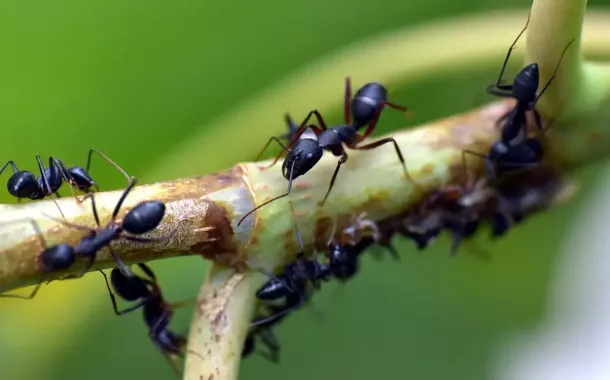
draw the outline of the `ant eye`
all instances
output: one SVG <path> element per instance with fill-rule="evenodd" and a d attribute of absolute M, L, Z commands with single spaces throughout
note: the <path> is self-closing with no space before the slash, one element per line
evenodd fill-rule
<path fill-rule="evenodd" d="M 313 154 L 312 153 L 308 153 L 306 156 L 307 159 L 309 159 L 313 157 Z"/>

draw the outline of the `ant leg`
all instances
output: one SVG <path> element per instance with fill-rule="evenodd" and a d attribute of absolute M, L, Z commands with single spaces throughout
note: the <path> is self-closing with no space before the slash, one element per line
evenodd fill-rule
<path fill-rule="evenodd" d="M 124 191 L 116 205 L 114 210 L 112 214 L 111 221 L 115 220 L 121 207 L 127 196 L 131 191 L 136 184 L 138 178 L 132 177 L 128 186 Z M 92 199 L 93 201 L 93 197 L 92 195 Z"/>
<path fill-rule="evenodd" d="M 0 170 L 0 176 L 9 164 L 10 165 L 13 171 L 13 173 L 17 173 L 18 171 L 18 169 L 14 163 L 14 161 L 10 160 L 4 164 Z"/>
<path fill-rule="evenodd" d="M 94 263 L 96 256 L 97 255 L 92 255 L 88 257 L 88 261 L 84 269 L 79 273 L 74 275 L 70 275 L 63 277 L 64 280 L 69 279 L 77 279 L 83 277 L 92 267 Z"/>
<path fill-rule="evenodd" d="M 124 276 L 131 278 L 136 276 L 131 270 L 128 265 L 126 265 L 123 261 L 113 249 L 108 244 L 108 249 L 110 252 L 113 258 L 116 262 L 119 269 Z"/>
<path fill-rule="evenodd" d="M 336 178 L 340 169 L 341 165 L 347 161 L 348 157 L 348 156 L 344 149 L 341 157 L 338 162 L 330 182 L 329 187 L 321 203 L 320 202 L 320 206 L 323 206 L 327 199 L 333 187 L 336 180 Z"/>
<path fill-rule="evenodd" d="M 327 126 L 320 112 L 316 109 L 312 110 L 311 110 L 303 121 L 300 126 L 300 128 L 304 128 L 308 123 L 309 119 L 313 116 L 315 116 L 319 126 L 322 130 L 327 130 Z"/>
<path fill-rule="evenodd" d="M 125 170 L 121 168 L 118 164 L 102 153 L 98 150 L 94 148 L 90 148 L 88 155 L 88 159 L 87 164 L 85 171 L 89 173 L 92 156 L 94 152 L 96 153 L 110 164 L 116 168 L 128 181 L 129 182 L 130 181 L 132 177 L 127 174 Z M 98 186 L 98 190 L 99 192 L 99 188 Z"/>
<path fill-rule="evenodd" d="M 154 273 L 150 267 L 144 263 L 139 263 L 137 264 L 140 268 L 149 278 L 155 282 L 157 281 L 156 277 Z"/>
<path fill-rule="evenodd" d="M 292 186 L 293 178 L 294 168 L 296 161 L 294 161 L 291 166 L 288 184 L 287 192 L 279 196 L 273 198 L 257 206 L 242 216 L 242 217 L 238 222 L 237 226 L 239 227 L 246 217 L 262 207 L 270 203 L 287 196 L 290 194 Z"/>
<path fill-rule="evenodd" d="M 560 58 L 556 66 L 552 75 L 547 82 L 545 86 L 536 97 L 535 99 L 529 106 L 530 109 L 533 108 L 539 99 L 545 92 L 547 90 L 551 83 L 554 79 L 557 73 L 562 60 L 563 60 L 564 55 L 569 47 L 575 40 L 576 39 L 572 39 L 566 46 L 563 50 L 560 56 Z"/>
<path fill-rule="evenodd" d="M 398 104 L 385 101 L 382 106 L 387 106 L 396 110 L 404 112 L 408 111 L 408 107 L 404 106 Z"/>
<path fill-rule="evenodd" d="M 281 147 L 282 151 L 275 159 L 266 169 L 267 169 L 273 166 L 282 156 L 285 152 L 289 152 L 289 148 L 280 142 L 278 137 L 274 136 L 272 136 L 257 156 L 255 160 L 256 161 L 258 161 L 267 148 L 268 148 L 272 141 L 276 141 Z"/>
<path fill-rule="evenodd" d="M 490 91 L 490 87 L 493 88 L 500 89 L 503 87 L 501 84 L 506 67 L 511 54 L 514 49 L 516 44 L 520 38 L 527 28 L 530 20 L 531 12 L 528 16 L 526 23 L 524 27 L 517 36 L 510 47 L 505 58 L 498 78 L 494 87 L 494 85 L 488 87 L 487 91 L 493 93 L 491 94 L 500 95 Z M 512 85 L 511 88 L 512 91 Z"/>
<path fill-rule="evenodd" d="M 421 186 L 409 175 L 406 164 L 401 151 L 395 139 L 391 137 L 385 138 L 366 145 L 359 146 L 353 145 L 349 147 L 356 150 L 370 150 L 385 144 L 391 142 L 393 143 L 398 157 L 403 167 L 403 171 L 405 178 L 406 178 L 413 183 L 418 187 Z"/>
<path fill-rule="evenodd" d="M 279 356 L 280 346 L 271 329 L 263 329 L 258 333 L 263 343 L 267 348 L 269 352 L 258 352 L 258 354 L 262 356 L 266 359 L 276 364 L 279 362 Z"/>
<path fill-rule="evenodd" d="M 52 193 L 50 185 L 47 177 L 45 171 L 45 169 L 42 163 L 41 158 L 38 154 L 36 157 L 42 180 L 43 180 L 44 189 L 40 189 L 43 190 L 46 194 L 47 195 L 51 195 Z M 50 170 L 51 172 L 52 174 L 52 170 Z M 52 169 L 51 166 L 50 169 Z"/>
<path fill-rule="evenodd" d="M 107 276 L 103 271 L 98 269 L 98 270 L 104 277 L 104 278 L 114 311 L 117 316 L 121 316 L 128 313 L 133 311 L 143 306 L 150 299 L 145 298 L 135 304 L 134 305 L 122 310 L 119 310 L 115 296 L 111 289 Z"/>
<path fill-rule="evenodd" d="M 303 295 L 299 292 L 299 300 L 295 303 L 289 307 L 283 308 L 270 316 L 256 320 L 251 323 L 251 327 L 255 327 L 259 325 L 271 324 L 277 321 L 288 313 L 296 309 L 301 306 L 304 301 Z"/>
<path fill-rule="evenodd" d="M 512 89 L 513 89 L 513 85 L 491 85 L 486 88 L 486 92 L 493 95 L 501 97 L 505 97 L 507 98 L 514 97 Z"/>
<path fill-rule="evenodd" d="M 347 125 L 351 125 L 351 100 L 352 102 L 351 95 L 351 80 L 349 76 L 347 76 L 345 81 L 345 85 L 344 106 L 344 110 L 345 124 Z"/>
<path fill-rule="evenodd" d="M 25 296 L 17 294 L 0 294 L 0 297 L 5 298 L 15 298 L 27 300 L 33 299 L 36 295 L 42 285 L 44 281 L 44 277 L 41 277 L 39 282 L 28 296 Z"/>

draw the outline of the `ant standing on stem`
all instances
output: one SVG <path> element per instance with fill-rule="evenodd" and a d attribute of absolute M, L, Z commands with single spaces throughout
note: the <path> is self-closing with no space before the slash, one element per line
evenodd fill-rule
<path fill-rule="evenodd" d="M 20 201 L 23 197 L 32 200 L 39 200 L 54 194 L 57 198 L 61 198 L 58 192 L 64 181 L 68 184 L 74 198 L 80 203 L 85 199 L 78 199 L 73 189 L 73 185 L 83 192 L 90 192 L 93 186 L 98 192 L 100 188 L 88 173 L 90 168 L 92 154 L 96 153 L 122 173 L 129 181 L 130 177 L 120 166 L 96 149 L 91 148 L 89 152 L 86 170 L 79 166 L 68 167 L 60 160 L 52 156 L 49 157 L 49 167 L 45 168 L 39 155 L 36 158 L 41 175 L 37 178 L 31 171 L 20 171 L 12 160 L 7 161 L 0 169 L 0 175 L 10 165 L 13 173 L 7 182 L 7 188 L 9 193 Z"/>
<path fill-rule="evenodd" d="M 188 301 L 172 304 L 166 302 L 162 295 L 161 289 L 153 272 L 145 263 L 137 264 L 148 278 L 138 276 L 128 277 L 116 268 L 111 271 L 110 280 L 115 292 L 123 299 L 134 304 L 122 310 L 118 309 L 116 298 L 110 286 L 107 276 L 103 271 L 98 270 L 104 277 L 114 312 L 118 317 L 143 307 L 144 320 L 149 330 L 149 336 L 152 341 L 168 361 L 176 373 L 180 376 L 180 371 L 176 362 L 177 357 L 183 357 L 187 343 L 184 337 L 169 330 L 169 325 L 172 319 L 174 310 L 185 305 Z"/>
<path fill-rule="evenodd" d="M 499 77 L 495 84 L 488 86 L 487 92 L 500 97 L 511 97 L 517 100 L 516 106 L 500 118 L 497 123 L 501 125 L 501 140 L 492 145 L 489 152 L 485 155 L 468 150 L 463 152 L 485 159 L 487 175 L 491 179 L 498 175 L 498 168 L 511 170 L 537 167 L 542 159 L 543 153 L 542 145 L 537 138 L 528 138 L 526 117 L 527 111 L 532 111 L 534 115 L 538 129 L 543 133 L 549 128 L 543 128 L 540 115 L 535 108 L 536 103 L 546 91 L 556 76 L 561 62 L 566 51 L 574 41 L 574 38 L 569 42 L 562 52 L 553 73 L 541 91 L 538 94 L 539 80 L 539 67 L 537 63 L 533 63 L 525 67 L 516 75 L 512 84 L 502 84 L 503 75 L 510 56 L 518 40 L 525 31 L 529 23 L 529 15 L 526 24 L 509 49 L 502 66 Z"/>
<path fill-rule="evenodd" d="M 414 182 L 408 173 L 402 153 L 394 138 L 385 138 L 366 145 L 358 145 L 372 133 L 379 119 L 382 110 L 387 106 L 404 112 L 408 108 L 387 101 L 387 89 L 379 83 L 369 83 L 360 88 L 352 100 L 350 77 L 346 78 L 344 105 L 345 109 L 345 125 L 328 128 L 321 114 L 316 110 L 310 111 L 297 130 L 292 133 L 292 139 L 286 147 L 276 136 L 270 138 L 258 157 L 265 151 L 272 141 L 276 141 L 283 149 L 268 168 L 272 166 L 286 153 L 286 158 L 282 166 L 282 174 L 288 181 L 288 187 L 286 193 L 264 202 L 248 212 L 238 221 L 238 226 L 253 212 L 266 205 L 290 194 L 293 180 L 305 174 L 319 162 L 325 150 L 329 151 L 335 156 L 340 158 L 331 179 L 328 190 L 319 206 L 324 204 L 333 187 L 341 165 L 347 161 L 348 157 L 344 145 L 351 149 L 360 150 L 369 150 L 388 143 L 393 143 L 398 157 L 403 167 L 405 177 Z M 308 138 L 298 139 L 308 127 L 316 134 L 317 140 Z M 312 116 L 316 117 L 318 125 L 308 124 L 309 120 Z M 358 129 L 368 126 L 363 135 L 358 135 Z"/>
<path fill-rule="evenodd" d="M 31 299 L 35 296 L 43 282 L 46 273 L 62 271 L 72 267 L 77 257 L 83 257 L 89 260 L 81 273 L 67 276 L 63 279 L 79 278 L 85 275 L 91 268 L 100 249 L 107 247 L 122 272 L 127 276 L 133 276 L 132 272 L 110 246 L 112 241 L 122 239 L 144 243 L 168 240 L 177 231 L 177 227 L 166 236 L 154 238 L 147 238 L 130 235 L 140 235 L 151 231 L 158 227 L 165 214 L 165 204 L 159 201 L 145 201 L 138 204 L 127 212 L 120 223 L 116 223 L 116 218 L 125 199 L 136 183 L 136 178 L 132 178 L 129 185 L 122 194 L 114 210 L 110 221 L 105 227 L 101 226 L 93 194 L 91 193 L 86 196 L 91 198 L 93 214 L 98 228 L 96 229 L 86 226 L 77 225 L 63 220 L 48 216 L 46 216 L 72 228 L 88 231 L 90 233 L 84 237 L 74 246 L 63 243 L 48 247 L 38 226 L 34 219 L 26 219 L 33 225 L 36 232 L 44 249 L 38 257 L 43 272 L 41 280 L 29 296 L 13 295 L 0 295 L 0 297 L 8 297 L 26 299 Z"/>

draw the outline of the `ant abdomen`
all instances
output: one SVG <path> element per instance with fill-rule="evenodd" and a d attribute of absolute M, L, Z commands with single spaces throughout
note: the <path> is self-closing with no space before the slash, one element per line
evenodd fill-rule
<path fill-rule="evenodd" d="M 357 91 L 351 103 L 351 111 L 354 119 L 353 124 L 354 128 L 358 129 L 370 123 L 377 112 L 379 107 L 387 100 L 387 90 L 382 84 L 375 82 L 366 84 Z"/>
<path fill-rule="evenodd" d="M 151 231 L 157 228 L 164 216 L 166 208 L 164 203 L 159 201 L 146 201 L 137 205 L 126 214 L 123 219 L 122 226 L 124 230 L 132 234 L 143 234 Z"/>
<path fill-rule="evenodd" d="M 75 263 L 75 255 L 73 247 L 67 244 L 60 244 L 53 246 L 44 251 L 40 257 L 40 261 L 47 272 L 54 272 L 70 268 Z"/>
<path fill-rule="evenodd" d="M 27 198 L 31 195 L 39 191 L 38 183 L 36 178 L 32 172 L 26 171 L 18 171 L 9 178 L 7 182 L 7 189 L 9 193 L 13 196 L 17 198 Z"/>
<path fill-rule="evenodd" d="M 514 97 L 520 102 L 528 104 L 532 103 L 536 100 L 538 87 L 539 87 L 539 68 L 537 63 L 533 63 L 523 68 L 514 79 L 513 87 L 512 89 Z"/>
<path fill-rule="evenodd" d="M 116 268 L 111 271 L 111 283 L 116 292 L 119 296 L 127 301 L 135 301 L 150 295 L 150 291 L 147 286 L 147 283 L 138 277 L 129 277 L 123 274 L 119 269 Z"/>
<path fill-rule="evenodd" d="M 261 287 L 256 293 L 256 298 L 267 301 L 275 300 L 286 296 L 290 291 L 287 286 L 285 276 L 280 276 L 270 280 Z"/>
<path fill-rule="evenodd" d="M 92 187 L 98 188 L 97 184 L 84 168 L 80 167 L 72 167 L 67 170 L 75 186 L 80 190 L 84 192 L 89 192 Z"/>

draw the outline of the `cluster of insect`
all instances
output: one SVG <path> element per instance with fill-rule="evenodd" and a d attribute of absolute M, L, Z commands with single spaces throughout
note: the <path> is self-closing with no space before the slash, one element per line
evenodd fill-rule
<path fill-rule="evenodd" d="M 562 54 L 550 79 L 539 92 L 539 67 L 533 62 L 518 73 L 512 84 L 503 84 L 503 75 L 512 50 L 527 24 L 508 51 L 497 82 L 487 88 L 488 92 L 498 96 L 516 98 L 516 105 L 497 122 L 502 137 L 485 153 L 464 151 L 462 156 L 472 155 L 485 160 L 486 174 L 476 181 L 467 173 L 464 185 L 447 185 L 428 194 L 416 211 L 387 220 L 374 222 L 361 215 L 345 228 L 334 228 L 324 252 L 307 256 L 298 225 L 295 224 L 295 235 L 301 249 L 295 260 L 287 265 L 255 293 L 261 303 L 244 345 L 242 357 L 257 352 L 273 362 L 278 362 L 280 347 L 271 329 L 305 303 L 322 282 L 333 280 L 346 282 L 357 274 L 362 253 L 374 244 L 384 247 L 396 258 L 400 257 L 390 242 L 395 233 L 413 240 L 419 249 L 423 249 L 444 230 L 451 232 L 453 239 L 451 254 L 455 253 L 460 241 L 473 235 L 482 221 L 490 221 L 493 236 L 502 236 L 513 224 L 522 220 L 529 211 L 542 206 L 556 186 L 552 180 L 536 190 L 512 187 L 498 180 L 507 176 L 527 175 L 528 169 L 538 168 L 543 158 L 543 146 L 540 141 L 545 131 L 535 105 L 550 85 L 562 59 Z M 44 274 L 30 295 L 4 294 L 0 296 L 30 299 L 35 296 L 49 273 L 66 271 L 74 266 L 78 259 L 86 262 L 81 272 L 63 278 L 80 278 L 92 268 L 98 251 L 107 248 L 117 264 L 108 277 L 102 270 L 115 314 L 120 315 L 141 309 L 152 341 L 179 374 L 177 359 L 184 356 L 186 349 L 185 337 L 168 329 L 175 309 L 185 302 L 170 304 L 165 300 L 153 271 L 146 264 L 137 264 L 142 274 L 134 273 L 111 248 L 113 242 L 122 239 L 144 244 L 170 239 L 175 230 L 163 236 L 142 236 L 157 229 L 164 218 L 166 207 L 164 203 L 150 200 L 141 202 L 126 212 L 121 221 L 116 221 L 124 203 L 138 180 L 129 175 L 116 163 L 96 149 L 90 149 L 86 168 L 66 166 L 59 158 L 49 157 L 46 168 L 40 156 L 36 156 L 40 175 L 18 169 L 12 160 L 0 167 L 0 174 L 11 169 L 13 173 L 7 183 L 9 193 L 19 199 L 38 200 L 53 196 L 59 198 L 58 191 L 65 182 L 78 204 L 90 200 L 96 227 L 77 225 L 63 218 L 56 221 L 85 232 L 84 237 L 75 244 L 47 244 L 35 220 L 28 220 L 39 238 L 42 249 L 38 260 Z M 328 150 L 339 160 L 321 205 L 328 199 L 341 167 L 348 159 L 347 149 L 368 150 L 392 143 L 403 169 L 405 179 L 411 181 L 403 155 L 395 139 L 390 137 L 367 143 L 363 143 L 374 131 L 383 109 L 388 107 L 404 112 L 408 108 L 388 101 L 387 89 L 380 83 L 366 83 L 352 96 L 349 76 L 345 84 L 344 125 L 328 127 L 320 112 L 312 109 L 298 126 L 287 113 L 288 132 L 282 136 L 270 138 L 261 153 L 275 140 L 283 149 L 270 166 L 286 155 L 281 171 L 289 184 L 286 192 L 261 204 L 243 215 L 238 225 L 258 209 L 290 194 L 294 180 L 310 171 Z M 100 188 L 89 174 L 92 155 L 97 154 L 121 172 L 128 182 L 113 211 L 110 221 L 102 226 L 96 206 L 95 193 Z M 527 132 L 527 113 L 533 114 L 539 134 L 533 137 Z M 119 311 L 115 294 L 132 305 Z M 256 351 L 258 339 L 267 349 Z"/>
<path fill-rule="evenodd" d="M 66 271 L 74 266 L 79 258 L 85 260 L 85 266 L 79 273 L 65 276 L 61 279 L 74 279 L 82 277 L 92 268 L 98 252 L 104 248 L 108 249 L 116 263 L 116 268 L 112 269 L 109 283 L 106 274 L 100 270 L 105 279 L 115 314 L 120 316 L 141 308 L 152 341 L 169 361 L 173 368 L 179 372 L 176 360 L 185 353 L 186 338 L 171 331 L 169 327 L 174 310 L 183 303 L 171 304 L 165 301 L 153 271 L 143 263 L 137 264 L 144 275 L 135 274 L 121 259 L 111 246 L 112 242 L 122 239 L 142 243 L 157 242 L 170 239 L 175 229 L 165 236 L 147 237 L 141 236 L 157 229 L 165 215 L 166 207 L 163 202 L 150 200 L 141 202 L 126 212 L 119 223 L 117 218 L 126 199 L 137 183 L 137 178 L 129 176 L 118 164 L 96 149 L 90 149 L 86 169 L 78 166 L 68 167 L 61 159 L 50 156 L 46 169 L 40 156 L 36 156 L 40 173 L 37 178 L 33 172 L 18 169 L 13 161 L 6 162 L 0 170 L 0 174 L 10 167 L 14 172 L 6 183 L 10 194 L 18 199 L 40 200 L 52 196 L 60 198 L 59 190 L 64 183 L 68 185 L 73 196 L 79 204 L 90 198 L 92 212 L 96 224 L 95 228 L 68 222 L 65 218 L 59 219 L 48 216 L 69 227 L 84 231 L 84 236 L 74 245 L 63 243 L 48 245 L 35 219 L 26 219 L 21 222 L 31 224 L 43 248 L 38 257 L 38 262 L 42 270 L 42 277 L 29 295 L 25 296 L 17 294 L 0 294 L 0 297 L 31 299 L 35 297 L 49 273 Z M 95 191 L 99 191 L 99 186 L 88 173 L 94 152 L 117 169 L 127 179 L 128 184 L 122 193 L 112 213 L 110 221 L 105 225 L 101 224 L 95 200 Z M 118 309 L 115 293 L 124 300 L 134 304 L 123 310 Z M 79 197 L 74 188 L 86 194 Z M 63 213 L 57 202 L 56 204 L 63 218 Z"/>
<path fill-rule="evenodd" d="M 543 148 L 541 141 L 549 126 L 544 127 L 535 105 L 553 81 L 565 53 L 573 41 L 566 45 L 549 80 L 539 89 L 539 66 L 535 63 L 526 66 L 515 77 L 512 84 L 505 84 L 503 80 L 505 69 L 513 49 L 529 23 L 529 19 L 509 49 L 496 82 L 487 87 L 487 92 L 497 96 L 514 98 L 517 104 L 497 121 L 500 137 L 487 152 L 462 151 L 463 167 L 469 154 L 485 161 L 485 173 L 478 178 L 465 169 L 465 183 L 447 185 L 428 193 L 416 209 L 404 215 L 375 223 L 362 215 L 335 236 L 334 228 L 321 262 L 318 253 L 305 255 L 300 230 L 295 224 L 296 237 L 302 249 L 295 261 L 285 266 L 281 273 L 264 284 L 256 294 L 261 301 L 261 308 L 251 327 L 242 353 L 244 357 L 255 351 L 258 340 L 266 347 L 256 352 L 273 362 L 279 361 L 280 346 L 273 332 L 273 327 L 308 300 L 313 290 L 319 289 L 320 283 L 333 279 L 344 282 L 356 275 L 361 255 L 371 245 L 383 246 L 396 258 L 400 257 L 390 242 L 394 234 L 398 234 L 414 241 L 418 249 L 424 249 L 444 230 L 452 235 L 451 255 L 455 254 L 461 241 L 474 235 L 483 222 L 490 224 L 492 237 L 501 237 L 516 223 L 522 221 L 527 214 L 545 207 L 562 186 L 555 172 L 542 170 Z M 290 194 L 294 180 L 310 171 L 320 160 L 324 151 L 329 151 L 339 159 L 321 206 L 325 203 L 332 189 L 341 166 L 348 159 L 347 148 L 365 150 L 393 143 L 407 180 L 414 181 L 409 175 L 402 152 L 394 139 L 389 137 L 370 143 L 362 144 L 375 128 L 383 109 L 387 106 L 405 112 L 407 107 L 388 102 L 386 88 L 378 83 L 369 83 L 360 88 L 352 99 L 350 81 L 347 77 L 345 88 L 345 124 L 329 128 L 318 110 L 311 110 L 299 126 L 287 115 L 288 134 L 270 138 L 263 151 L 275 140 L 283 149 L 269 167 L 273 166 L 285 154 L 281 172 L 288 182 L 288 188 L 286 192 L 259 205 L 241 217 L 240 224 L 256 210 Z M 532 115 L 536 126 L 533 135 L 528 129 L 528 114 Z M 318 123 L 309 123 L 313 116 Z M 310 135 L 301 137 L 307 129 Z"/>

